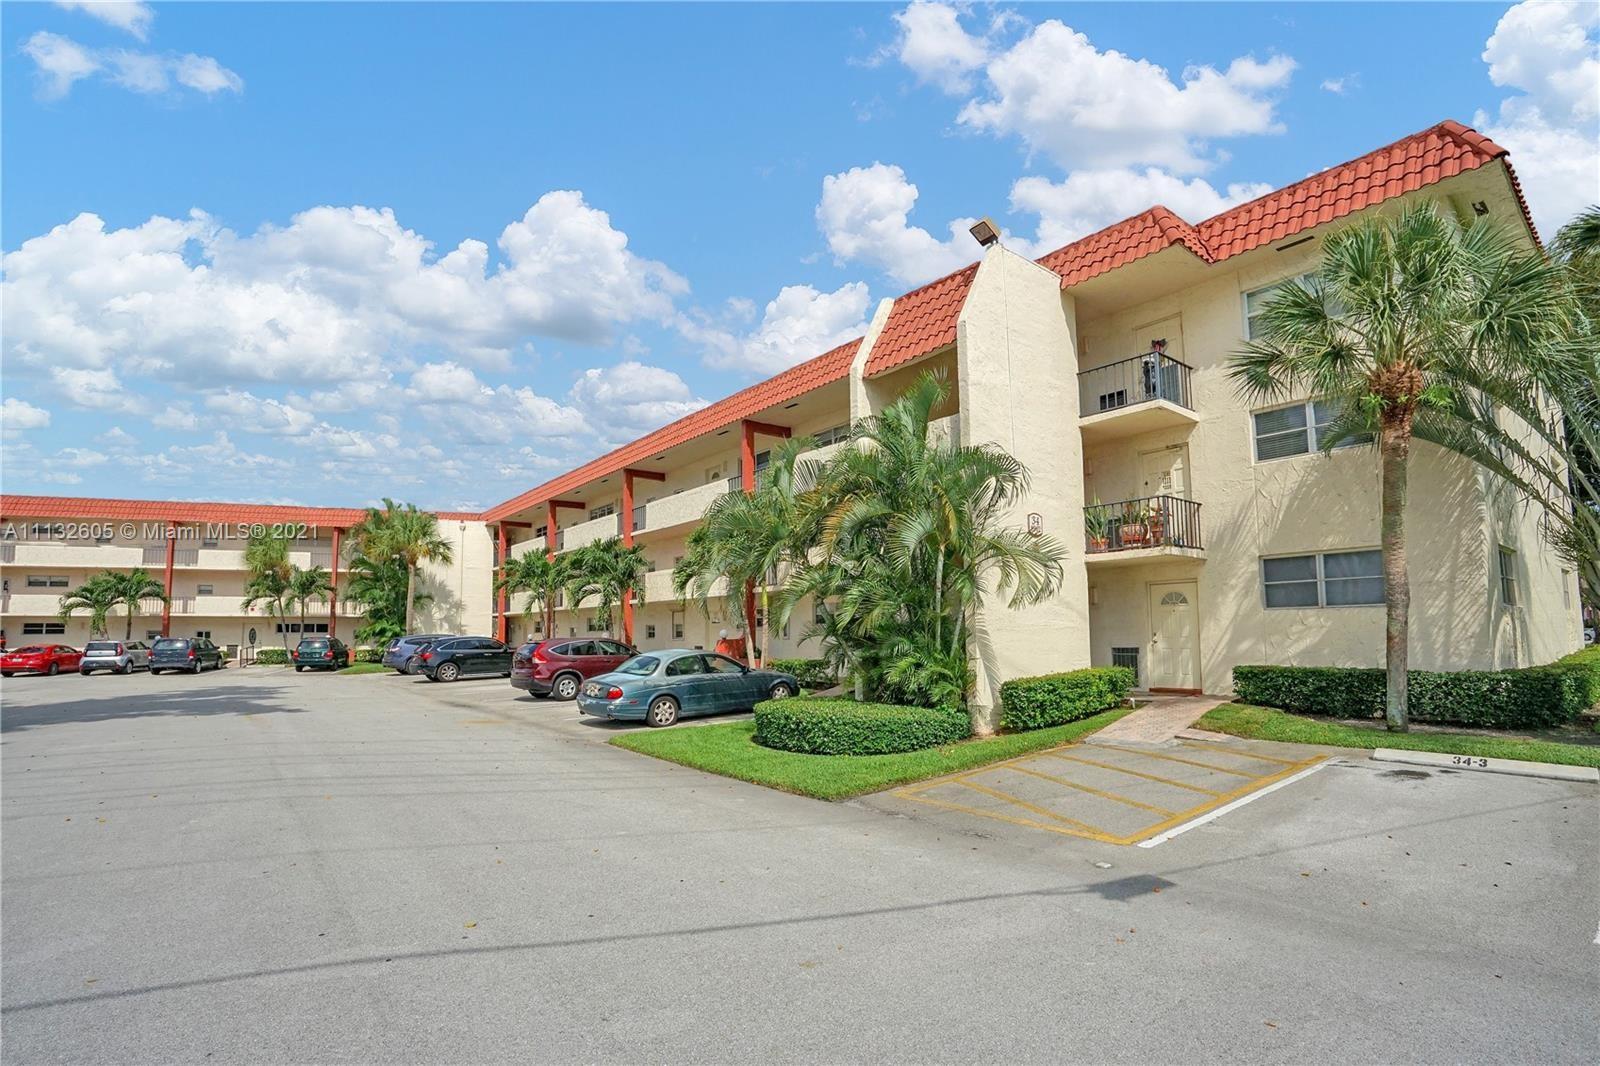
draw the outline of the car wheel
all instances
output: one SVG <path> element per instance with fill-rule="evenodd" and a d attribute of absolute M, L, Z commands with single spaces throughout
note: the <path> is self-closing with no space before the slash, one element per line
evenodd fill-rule
<path fill-rule="evenodd" d="M 6 678 L 10 678 L 13 676 L 13 672 L 0 672 L 0 677 Z"/>
<path fill-rule="evenodd" d="M 395 668 L 394 671 L 397 675 L 403 676 L 407 676 L 407 670 L 403 668 Z"/>
<path fill-rule="evenodd" d="M 661 696 L 652 701 L 647 712 L 646 721 L 649 726 L 658 728 L 672 725 L 678 720 L 679 708 L 677 703 L 673 698 L 666 696 Z"/>
<path fill-rule="evenodd" d="M 555 679 L 551 693 L 561 700 L 571 700 L 575 698 L 578 692 L 579 680 L 576 676 L 569 674 L 563 674 Z"/>
<path fill-rule="evenodd" d="M 435 671 L 434 679 L 446 683 L 457 681 L 460 672 L 458 666 L 454 663 L 448 662 L 440 665 Z"/>
<path fill-rule="evenodd" d="M 56 676 L 59 671 L 59 667 L 57 663 L 51 662 L 46 671 L 47 676 Z"/>
<path fill-rule="evenodd" d="M 785 682 L 778 682 L 772 686 L 769 692 L 770 698 L 776 700 L 788 698 L 794 694 L 790 685 Z"/>
<path fill-rule="evenodd" d="M 132 672 L 133 668 L 131 661 L 129 663 L 120 667 L 115 669 L 114 672 L 120 674 L 128 674 Z"/>
<path fill-rule="evenodd" d="M 294 668 L 296 672 L 303 672 L 304 667 L 300 665 L 296 665 Z"/>

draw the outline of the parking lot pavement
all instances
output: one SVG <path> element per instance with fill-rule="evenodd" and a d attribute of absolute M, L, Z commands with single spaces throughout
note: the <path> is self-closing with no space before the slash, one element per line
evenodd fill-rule
<path fill-rule="evenodd" d="M 860 801 L 829 805 L 703 774 L 605 746 L 608 729 L 578 721 L 570 707 L 522 698 L 500 680 L 440 686 L 387 675 L 313 676 L 263 668 L 201 676 L 26 679 L 0 689 L 0 878 L 5 903 L 0 988 L 7 1062 L 301 1061 L 1253 1061 L 1290 1059 L 1591 1061 L 1597 1040 L 1600 808 L 1593 785 L 1340 762 L 1164 844 L 1145 850 L 974 819 L 957 825 Z"/>

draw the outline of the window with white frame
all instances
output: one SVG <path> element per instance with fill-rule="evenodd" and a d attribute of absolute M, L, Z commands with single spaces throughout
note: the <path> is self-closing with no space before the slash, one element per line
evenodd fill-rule
<path fill-rule="evenodd" d="M 596 617 L 591 616 L 586 621 L 586 631 L 592 633 L 603 632 L 606 628 L 600 624 L 600 620 Z"/>
<path fill-rule="evenodd" d="M 1271 608 L 1337 607 L 1381 604 L 1385 601 L 1381 550 L 1359 550 L 1262 558 L 1262 575 L 1265 607 Z"/>
<path fill-rule="evenodd" d="M 202 583 L 196 585 L 196 595 L 201 596 L 209 596 L 214 595 L 214 585 Z"/>
<path fill-rule="evenodd" d="M 1258 339 L 1262 333 L 1260 326 L 1260 317 L 1271 298 L 1282 286 L 1293 283 L 1308 286 L 1313 277 L 1312 273 L 1306 273 L 1244 293 L 1245 337 L 1249 340 Z"/>
<path fill-rule="evenodd" d="M 65 635 L 65 624 L 60 622 L 24 622 L 22 630 L 24 636 L 53 635 Z"/>
<path fill-rule="evenodd" d="M 656 627 L 654 623 L 645 624 L 645 637 L 648 639 L 656 639 Z"/>
<path fill-rule="evenodd" d="M 1330 431 L 1342 412 L 1342 400 L 1331 399 L 1302 401 L 1252 413 L 1256 461 L 1267 461 L 1306 454 L 1319 450 L 1324 444 Z M 1355 434 L 1341 441 L 1334 447 L 1339 448 L 1371 443 L 1371 434 Z"/>
<path fill-rule="evenodd" d="M 616 506 L 613 502 L 604 505 L 590 509 L 589 514 L 590 520 L 596 520 L 616 513 Z"/>
<path fill-rule="evenodd" d="M 842 424 L 824 430 L 812 435 L 818 448 L 825 447 L 848 439 L 850 432 L 850 424 Z"/>
<path fill-rule="evenodd" d="M 1512 549 L 1502 545 L 1498 549 L 1498 570 L 1502 604 L 1506 606 L 1516 606 L 1518 602 L 1515 574 L 1516 552 Z"/>
<path fill-rule="evenodd" d="M 69 586 L 69 578 L 64 575 L 27 575 L 27 588 L 65 588 Z"/>

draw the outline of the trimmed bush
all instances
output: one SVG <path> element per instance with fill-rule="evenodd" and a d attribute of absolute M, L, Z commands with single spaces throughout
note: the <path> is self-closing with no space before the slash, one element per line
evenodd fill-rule
<path fill-rule="evenodd" d="M 825 755 L 881 755 L 919 750 L 959 741 L 970 736 L 970 722 L 965 712 L 952 708 L 933 709 L 832 699 L 789 698 L 758 703 L 754 710 L 756 743 L 784 751 Z"/>
<path fill-rule="evenodd" d="M 257 649 L 255 661 L 257 665 L 287 665 L 289 661 L 288 651 L 280 647 L 262 647 Z"/>
<path fill-rule="evenodd" d="M 812 658 L 773 659 L 768 669 L 791 674 L 797 678 L 802 687 L 809 690 L 824 689 L 832 687 L 839 682 L 824 660 Z"/>
<path fill-rule="evenodd" d="M 381 663 L 384 649 L 372 647 L 358 647 L 351 650 L 351 663 Z"/>
<path fill-rule="evenodd" d="M 1008 730 L 1030 730 L 1063 724 L 1081 719 L 1117 706 L 1125 699 L 1135 683 L 1134 671 L 1126 667 L 1095 667 L 1062 673 L 1010 680 L 1001 685 L 1001 727 Z"/>
<path fill-rule="evenodd" d="M 1585 689 L 1586 706 L 1592 708 L 1600 706 L 1600 645 L 1594 645 L 1568 655 L 1557 661 L 1552 666 L 1571 670 L 1578 674 Z"/>
<path fill-rule="evenodd" d="M 1589 667 L 1561 662 L 1538 667 L 1497 671 L 1409 672 L 1408 709 L 1410 720 L 1502 729 L 1528 729 L 1567 724 L 1586 708 L 1592 700 L 1598 679 Z M 1296 713 L 1354 719 L 1384 717 L 1386 694 L 1385 670 L 1371 668 L 1266 666 L 1237 666 L 1234 670 L 1235 695 L 1239 702 L 1278 708 Z"/>

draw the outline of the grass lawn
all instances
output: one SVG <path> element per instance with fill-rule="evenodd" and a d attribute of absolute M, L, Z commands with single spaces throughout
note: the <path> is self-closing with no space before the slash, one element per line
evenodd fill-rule
<path fill-rule="evenodd" d="M 335 672 L 344 675 L 367 674 L 387 672 L 390 668 L 379 663 L 369 662 L 356 662 Z"/>
<path fill-rule="evenodd" d="M 791 753 L 762 747 L 753 741 L 754 722 L 750 721 L 635 732 L 612 738 L 610 744 L 690 767 L 820 799 L 837 800 L 955 772 L 1071 742 L 1117 720 L 1129 711 L 1117 708 L 1067 725 L 971 740 L 932 749 L 888 755 L 838 756 Z"/>
<path fill-rule="evenodd" d="M 1433 732 L 1390 733 L 1380 725 L 1365 726 L 1299 716 L 1276 709 L 1242 704 L 1225 704 L 1210 711 L 1196 723 L 1197 727 L 1240 737 L 1263 740 L 1368 749 L 1384 748 L 1448 753 L 1559 764 L 1600 767 L 1600 746 L 1463 733 Z"/>

